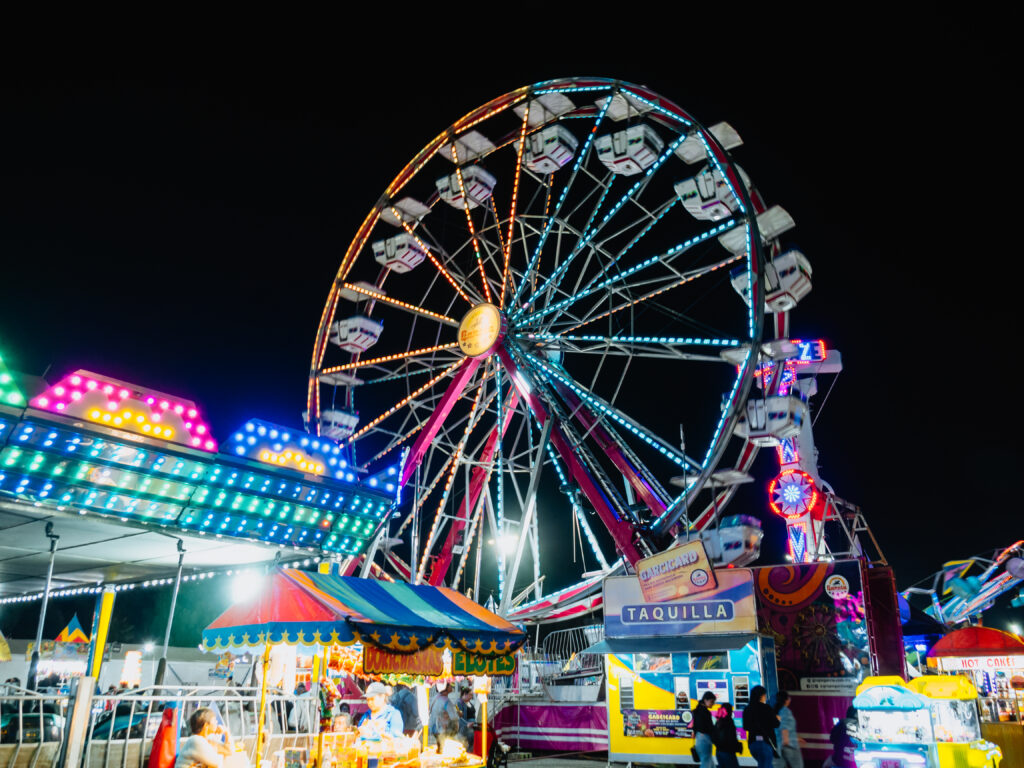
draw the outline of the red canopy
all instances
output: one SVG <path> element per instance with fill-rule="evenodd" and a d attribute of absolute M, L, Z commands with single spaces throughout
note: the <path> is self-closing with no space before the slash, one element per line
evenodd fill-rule
<path fill-rule="evenodd" d="M 949 633 L 935 644 L 928 653 L 928 657 L 949 657 L 1024 654 L 1024 641 L 1014 634 L 987 627 L 967 627 Z"/>

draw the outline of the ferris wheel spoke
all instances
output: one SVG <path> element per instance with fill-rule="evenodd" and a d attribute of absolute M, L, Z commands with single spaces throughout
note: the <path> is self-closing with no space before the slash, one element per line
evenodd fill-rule
<path fill-rule="evenodd" d="M 578 397 L 590 408 L 609 417 L 616 423 L 659 452 L 668 460 L 685 469 L 700 466 L 698 462 L 687 456 L 676 448 L 618 409 L 577 383 L 564 369 L 558 368 L 542 358 L 527 351 L 520 350 L 523 355 L 529 358 L 536 368 L 540 369 L 553 381 L 564 386 Z"/>
<path fill-rule="evenodd" d="M 546 225 L 542 231 L 538 242 L 524 272 L 524 282 L 521 282 L 519 288 L 513 296 L 510 305 L 517 305 L 521 295 L 522 289 L 536 265 L 552 227 L 560 212 L 563 204 L 577 176 L 579 169 L 588 159 L 593 140 L 613 100 L 610 95 L 597 114 L 596 118 L 573 165 L 572 170 Z"/>
<path fill-rule="evenodd" d="M 622 285 L 628 286 L 627 280 L 655 266 L 661 266 L 671 270 L 673 261 L 683 254 L 713 236 L 732 228 L 735 224 L 735 220 L 730 220 L 669 249 L 665 253 L 650 257 L 615 275 L 600 281 L 595 280 L 575 294 L 555 302 L 520 319 L 517 323 L 518 327 L 524 327 L 537 322 L 544 317 L 552 313 L 565 310 L 577 302 L 599 291 L 615 290 Z M 729 264 L 745 258 L 745 255 L 738 255 L 681 274 L 681 279 L 671 287 L 691 281 Z"/>
<path fill-rule="evenodd" d="M 461 438 L 455 450 L 452 454 L 452 461 L 430 530 L 425 542 L 423 554 L 417 572 L 417 581 L 421 581 L 427 563 L 440 532 L 440 528 L 443 524 L 444 510 L 450 493 L 454 484 L 455 476 L 461 464 L 462 454 L 473 430 L 479 422 L 479 411 L 480 399 L 485 387 L 482 384 L 477 389 L 472 408 Z"/>
<path fill-rule="evenodd" d="M 474 304 L 473 300 L 466 294 L 461 285 L 437 258 L 434 254 L 432 249 L 418 237 L 411 226 L 395 208 L 391 208 L 396 218 L 400 221 L 402 226 L 405 230 L 415 241 L 426 254 L 429 260 L 439 272 L 467 303 Z"/>
<path fill-rule="evenodd" d="M 500 295 L 498 306 L 504 308 L 509 276 L 509 265 L 512 242 L 515 230 L 518 197 L 526 142 L 526 136 L 529 125 L 530 103 L 528 100 L 525 106 L 516 154 L 516 161 L 514 174 L 508 226 L 508 234 L 503 248 L 504 257 Z"/>
<path fill-rule="evenodd" d="M 451 318 L 416 305 L 398 300 L 362 286 L 348 283 L 342 283 L 341 287 L 393 307 L 457 328 L 459 325 L 458 321 Z"/>
<path fill-rule="evenodd" d="M 480 251 L 480 247 L 469 204 L 469 200 L 466 190 L 462 170 L 458 156 L 457 141 L 452 141 L 451 146 L 452 154 L 456 169 L 456 174 L 468 227 L 473 247 L 480 273 L 481 280 L 486 300 L 491 302 L 491 292 Z"/>
<path fill-rule="evenodd" d="M 537 289 L 523 305 L 517 308 L 512 316 L 513 320 L 521 316 L 534 301 L 545 293 L 550 284 L 560 280 L 565 271 L 579 253 L 603 228 L 615 215 L 634 195 L 644 190 L 651 177 L 664 162 L 670 157 L 686 137 L 685 132 L 671 142 L 663 152 L 645 172 L 642 178 L 633 184 L 630 188 L 603 217 L 598 224 L 589 226 L 583 236 L 563 262 L 541 287 Z"/>
<path fill-rule="evenodd" d="M 448 376 L 462 364 L 462 359 L 445 369 L 412 393 L 401 400 L 382 414 L 359 429 L 346 439 L 346 444 L 351 444 L 378 424 L 401 409 L 444 378 Z"/>
<path fill-rule="evenodd" d="M 389 362 L 404 360 L 409 358 L 453 348 L 459 346 L 456 341 L 451 343 L 413 350 L 403 353 L 394 354 L 365 360 L 360 360 L 350 363 L 323 369 L 320 374 L 325 375 L 368 366 L 374 366 Z"/>

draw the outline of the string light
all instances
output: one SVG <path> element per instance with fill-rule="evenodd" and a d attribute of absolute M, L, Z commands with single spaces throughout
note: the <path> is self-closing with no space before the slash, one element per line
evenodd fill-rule
<path fill-rule="evenodd" d="M 321 371 L 323 375 L 340 372 L 366 366 L 377 365 L 389 362 L 453 348 L 459 345 L 456 341 L 450 343 L 393 354 L 371 359 L 361 360 L 328 368 Z"/>
<path fill-rule="evenodd" d="M 508 235 L 504 248 L 504 261 L 499 306 L 504 307 L 504 303 L 508 279 L 511 245 L 514 234 L 514 227 L 517 210 L 517 203 L 521 174 L 522 161 L 525 148 L 525 140 L 529 123 L 530 107 L 531 102 L 527 101 L 524 112 L 517 151 L 508 229 Z"/>
<path fill-rule="evenodd" d="M 443 378 L 452 372 L 469 358 L 461 358 L 450 366 L 409 395 L 390 408 L 384 413 L 367 424 L 348 438 L 345 443 L 350 444 L 388 417 L 431 387 Z"/>
<path fill-rule="evenodd" d="M 477 236 L 471 214 L 468 197 L 465 187 L 462 170 L 458 160 L 457 141 L 453 139 L 451 144 L 453 159 L 456 166 L 456 176 L 462 197 L 463 207 L 465 213 L 474 251 L 479 269 L 486 300 L 489 304 L 492 300 L 490 290 L 484 267 Z"/>
<path fill-rule="evenodd" d="M 389 297 L 377 291 L 371 290 L 364 287 L 348 283 L 341 283 L 341 287 L 346 290 L 350 290 L 386 304 L 411 311 L 422 316 L 434 319 L 457 328 L 459 324 L 456 320 L 441 314 L 430 311 L 418 306 Z"/>
<path fill-rule="evenodd" d="M 693 337 L 626 336 L 572 335 L 530 332 L 525 334 L 516 334 L 516 338 L 524 338 L 537 341 L 560 341 L 595 342 L 613 345 L 618 344 L 647 344 L 680 345 L 739 347 L 742 342 L 737 339 L 720 339 Z"/>
<path fill-rule="evenodd" d="M 395 207 L 390 208 L 403 228 L 416 242 L 423 250 L 429 259 L 439 271 L 459 294 L 463 299 L 472 305 L 474 303 L 448 271 L 434 255 L 432 251 L 415 233 L 411 226 Z"/>

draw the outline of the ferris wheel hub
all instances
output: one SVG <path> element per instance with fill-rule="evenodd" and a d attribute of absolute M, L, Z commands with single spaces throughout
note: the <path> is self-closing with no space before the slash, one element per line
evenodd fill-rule
<path fill-rule="evenodd" d="M 469 357 L 484 357 L 493 352 L 505 335 L 507 328 L 507 322 L 503 313 L 493 304 L 485 302 L 476 305 L 468 311 L 459 324 L 458 341 L 460 350 Z"/>

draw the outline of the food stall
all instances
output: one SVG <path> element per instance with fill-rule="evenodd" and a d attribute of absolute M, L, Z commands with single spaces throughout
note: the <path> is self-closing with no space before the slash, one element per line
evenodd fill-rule
<path fill-rule="evenodd" d="M 204 630 L 202 648 L 216 653 L 239 649 L 263 655 L 263 677 L 266 681 L 273 648 L 289 645 L 314 656 L 313 679 L 320 681 L 321 660 L 329 661 L 333 647 L 362 645 L 364 665 L 371 655 L 371 664 L 403 664 L 402 674 L 414 675 L 421 684 L 435 677 L 456 676 L 477 677 L 483 690 L 483 676 L 514 665 L 514 654 L 526 639 L 524 632 L 452 589 L 381 581 L 279 568 L 271 573 L 253 598 L 233 605 Z M 485 760 L 448 743 L 440 753 L 417 738 L 364 739 L 352 731 L 334 732 L 331 719 L 323 719 L 314 756 L 318 765 L 365 766 L 374 760 L 381 766 L 398 765 L 431 768 L 481 765 Z M 262 732 L 256 744 L 255 759 L 257 767 L 263 758 Z M 447 648 L 451 662 L 448 668 L 436 664 Z M 262 723 L 266 688 L 264 684 L 259 719 Z M 421 706 L 421 719 L 426 725 L 427 715 Z"/>
<path fill-rule="evenodd" d="M 754 685 L 764 685 L 773 697 L 776 688 L 773 639 L 757 634 L 753 576 L 749 569 L 734 568 L 712 571 L 699 542 L 692 542 L 638 563 L 636 576 L 611 577 L 604 582 L 605 640 L 587 649 L 588 653 L 605 653 L 610 762 L 678 763 L 691 764 L 690 749 L 694 742 L 692 709 L 708 690 L 716 695 L 718 703 L 731 702 L 738 726 Z M 744 741 L 740 764 L 754 764 Z"/>
<path fill-rule="evenodd" d="M 926 660 L 929 669 L 948 674 L 959 674 L 967 677 L 978 691 L 982 734 L 1002 747 L 1008 764 L 1024 766 L 1024 642 L 1016 635 L 987 627 L 976 626 L 962 628 L 949 633 L 931 647 Z"/>
<path fill-rule="evenodd" d="M 858 713 L 858 746 L 855 757 L 858 768 L 938 768 L 942 766 L 969 766 L 973 768 L 998 768 L 1003 756 L 999 746 L 982 738 L 977 705 L 977 691 L 968 679 L 955 676 L 922 676 L 907 683 L 895 676 L 867 677 L 859 686 L 853 703 Z"/>

